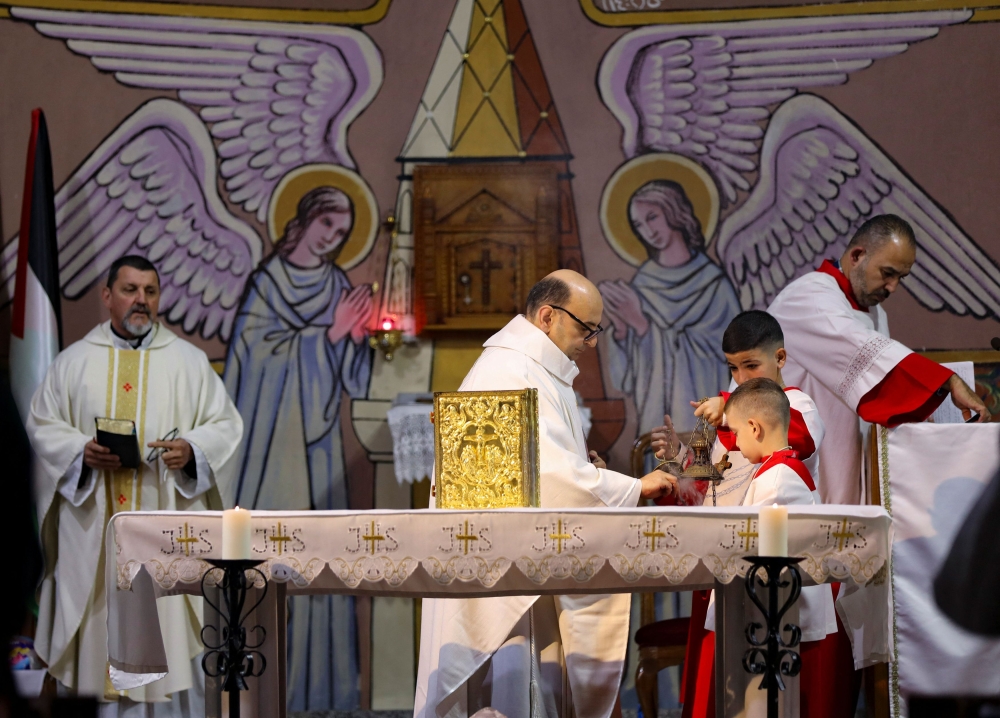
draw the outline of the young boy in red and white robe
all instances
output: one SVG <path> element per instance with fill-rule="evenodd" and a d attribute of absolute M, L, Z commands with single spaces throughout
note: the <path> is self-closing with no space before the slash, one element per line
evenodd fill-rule
<path fill-rule="evenodd" d="M 787 359 L 782 328 L 768 312 L 752 310 L 740 314 L 732 320 L 723 336 L 723 349 L 736 387 L 755 377 L 769 378 L 783 386 L 781 371 Z M 692 600 L 691 619 L 681 692 L 685 718 L 714 716 L 714 634 L 704 628 L 711 591 L 695 591 Z M 702 415 L 717 428 L 717 437 L 713 447 L 711 461 L 717 464 L 726 454 L 730 465 L 715 491 L 717 506 L 734 506 L 742 503 L 757 465 L 747 460 L 736 446 L 735 438 L 725 422 L 724 406 L 731 393 L 722 391 L 719 396 L 700 403 L 694 402 L 697 415 Z M 790 404 L 789 443 L 811 472 L 815 471 L 819 447 L 824 435 L 824 427 L 812 398 L 797 388 L 786 387 L 785 392 Z M 660 458 L 671 455 L 679 442 L 673 432 L 669 417 L 665 417 L 665 426 L 653 430 L 653 448 Z M 700 482 L 681 491 L 686 503 L 713 505 L 707 482 Z M 849 661 L 851 648 L 847 644 L 842 661 Z M 683 461 L 687 448 L 681 445 L 677 455 Z"/>
<path fill-rule="evenodd" d="M 743 502 L 743 506 L 754 506 L 822 503 L 810 472 L 789 444 L 790 406 L 784 389 L 771 379 L 757 378 L 743 382 L 726 401 L 725 414 L 739 450 L 748 461 L 759 465 L 754 472 Z M 833 601 L 835 596 L 829 584 L 803 587 L 799 601 L 801 637 L 800 710 L 801 718 L 848 718 L 854 715 L 855 705 L 845 705 L 844 695 L 851 693 L 850 686 L 842 684 L 843 674 L 838 670 L 839 628 Z M 707 627 L 714 627 L 714 615 L 710 609 Z"/>

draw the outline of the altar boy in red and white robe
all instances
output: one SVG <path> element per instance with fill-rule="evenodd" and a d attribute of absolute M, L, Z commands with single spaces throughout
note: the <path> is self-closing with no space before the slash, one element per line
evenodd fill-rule
<path fill-rule="evenodd" d="M 785 391 L 773 380 L 755 377 L 745 382 L 733 392 L 725 406 L 725 414 L 739 450 L 749 462 L 760 465 L 755 471 L 743 502 L 743 506 L 756 506 L 822 503 L 808 469 L 789 444 L 790 407 Z M 834 595 L 829 584 L 803 587 L 799 601 L 801 637 L 800 712 L 801 718 L 852 718 L 855 712 L 850 696 L 856 701 L 856 695 L 844 681 L 842 643 L 833 602 Z M 706 628 L 714 628 L 714 612 L 710 608 Z"/>
<path fill-rule="evenodd" d="M 981 422 L 990 417 L 982 400 L 953 372 L 890 339 L 885 310 L 880 306 L 909 273 L 916 259 L 916 239 L 910 224 L 896 215 L 879 215 L 867 220 L 857 231 L 837 263 L 825 261 L 819 269 L 793 281 L 779 293 L 767 311 L 781 323 L 789 356 L 784 372 L 785 381 L 800 387 L 814 399 L 826 426 L 826 440 L 819 456 L 818 488 L 825 503 L 864 504 L 867 498 L 862 478 L 863 435 L 871 423 L 891 427 L 907 422 L 924 421 L 948 395 L 968 418 L 977 413 Z"/>

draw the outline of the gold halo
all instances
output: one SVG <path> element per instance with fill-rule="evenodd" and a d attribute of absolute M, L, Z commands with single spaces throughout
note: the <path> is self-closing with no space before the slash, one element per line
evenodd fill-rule
<path fill-rule="evenodd" d="M 295 216 L 299 202 L 304 195 L 313 189 L 325 186 L 340 189 L 351 199 L 354 209 L 354 223 L 350 234 L 335 260 L 336 264 L 345 270 L 352 268 L 366 258 L 373 246 L 378 233 L 378 206 L 370 187 L 358 173 L 340 166 L 329 164 L 307 164 L 290 171 L 281 179 L 273 192 L 268 211 L 268 230 L 273 244 L 279 239 L 287 222 Z"/>
<path fill-rule="evenodd" d="M 617 254 L 633 266 L 639 266 L 648 259 L 647 251 L 635 234 L 629 220 L 629 203 L 635 192 L 652 180 L 671 180 L 681 185 L 692 204 L 695 216 L 699 220 L 707 245 L 713 237 L 718 221 L 720 204 L 718 191 L 708 172 L 697 163 L 685 157 L 671 153 L 653 153 L 639 156 L 627 162 L 618 168 L 605 185 L 600 207 L 601 226 L 607 240 Z"/>

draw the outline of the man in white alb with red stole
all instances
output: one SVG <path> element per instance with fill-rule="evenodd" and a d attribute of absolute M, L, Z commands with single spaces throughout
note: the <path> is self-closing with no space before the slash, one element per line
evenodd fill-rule
<path fill-rule="evenodd" d="M 881 215 L 870 218 L 858 229 L 838 263 L 827 261 L 817 270 L 793 281 L 779 293 L 767 311 L 781 323 L 789 358 L 782 373 L 787 384 L 797 386 L 814 399 L 827 431 L 819 455 L 818 489 L 825 504 L 861 504 L 868 498 L 862 481 L 863 435 L 868 424 L 890 426 L 926 420 L 948 395 L 967 418 L 977 412 L 979 422 L 990 419 L 984 403 L 956 374 L 889 338 L 886 314 L 880 304 L 898 288 L 900 280 L 908 275 L 916 257 L 916 239 L 908 222 L 894 215 Z"/>

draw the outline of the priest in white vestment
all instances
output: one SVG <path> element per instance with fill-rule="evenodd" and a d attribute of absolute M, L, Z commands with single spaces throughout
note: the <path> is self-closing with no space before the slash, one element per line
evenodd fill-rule
<path fill-rule="evenodd" d="M 128 256 L 114 262 L 102 298 L 112 317 L 58 355 L 33 398 L 26 427 L 35 455 L 35 494 L 46 565 L 41 591 L 35 648 L 53 676 L 72 693 L 99 697 L 102 716 L 188 716 L 204 714 L 204 677 L 194 658 L 201 653 L 202 599 L 188 596 L 170 596 L 157 601 L 169 669 L 166 677 L 143 686 L 115 686 L 116 667 L 108 661 L 105 561 L 105 528 L 112 515 L 121 511 L 222 509 L 218 491 L 242 435 L 242 421 L 205 354 L 157 322 L 159 278 L 154 266 L 142 257 Z M 96 417 L 134 420 L 141 457 L 139 469 L 122 469 L 120 458 L 94 440 Z"/>
<path fill-rule="evenodd" d="M 783 373 L 786 383 L 800 388 L 814 399 L 827 430 L 819 455 L 818 489 L 825 504 L 853 504 L 868 503 L 862 476 L 864 434 L 871 423 L 892 427 L 906 422 L 926 420 L 948 395 L 968 418 L 976 412 L 981 422 L 990 419 L 984 403 L 956 374 L 889 338 L 886 314 L 880 304 L 899 287 L 900 280 L 908 275 L 916 257 L 916 240 L 909 223 L 894 215 L 877 215 L 860 226 L 837 264 L 826 260 L 820 268 L 792 282 L 779 293 L 767 310 L 782 325 L 788 357 Z"/>
<path fill-rule="evenodd" d="M 630 594 L 584 596 L 526 596 L 468 599 L 424 600 L 414 717 L 419 718 L 462 718 L 488 705 L 510 718 L 528 718 L 532 699 L 539 714 L 557 718 L 560 704 L 571 696 L 576 718 L 606 718 L 615 706 L 627 650 Z M 545 508 L 636 507 L 640 498 L 653 498 L 675 490 L 676 479 L 660 471 L 636 479 L 607 469 L 595 453 L 588 453 L 572 383 L 579 371 L 574 359 L 597 342 L 604 305 L 594 284 L 572 270 L 558 270 L 535 285 L 528 295 L 525 314 L 517 316 L 484 344 L 486 348 L 459 389 L 465 391 L 538 389 L 541 506 Z M 561 665 L 559 643 L 565 658 L 565 679 Z M 532 633 L 536 652 L 531 656 Z"/>

